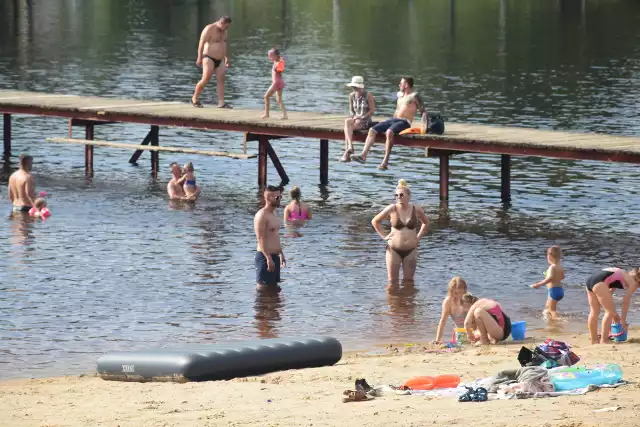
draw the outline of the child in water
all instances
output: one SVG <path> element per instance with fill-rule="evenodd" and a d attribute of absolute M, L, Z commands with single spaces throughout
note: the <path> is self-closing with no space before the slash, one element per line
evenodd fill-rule
<path fill-rule="evenodd" d="M 564 298 L 564 291 L 561 282 L 564 279 L 565 275 L 564 269 L 561 262 L 561 248 L 554 245 L 547 250 L 547 259 L 549 263 L 549 267 L 545 273 L 546 278 L 530 286 L 533 288 L 537 288 L 546 285 L 548 289 L 548 297 L 544 312 L 545 315 L 549 315 L 553 320 L 557 319 L 557 303 Z"/>
<path fill-rule="evenodd" d="M 183 171 L 184 175 L 178 180 L 178 184 L 183 183 L 183 187 L 185 194 L 185 199 L 190 200 L 195 200 L 197 196 L 197 191 L 196 180 L 194 172 L 194 168 L 193 163 L 189 162 L 184 165 Z"/>
<path fill-rule="evenodd" d="M 34 205 L 29 211 L 29 215 L 35 217 L 48 218 L 51 214 L 47 207 L 46 200 L 43 198 L 38 198 L 34 201 Z"/>
<path fill-rule="evenodd" d="M 287 112 L 283 102 L 282 96 L 285 85 L 282 76 L 285 67 L 285 63 L 277 49 L 274 48 L 268 51 L 268 58 L 273 62 L 272 69 L 272 83 L 264 96 L 265 110 L 263 118 L 268 118 L 270 114 L 270 98 L 275 92 L 276 96 L 276 99 L 282 111 L 282 119 L 287 119 Z"/>

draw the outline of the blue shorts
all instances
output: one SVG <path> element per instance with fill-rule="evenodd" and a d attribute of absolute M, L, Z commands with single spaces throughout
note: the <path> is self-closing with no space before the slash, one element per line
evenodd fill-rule
<path fill-rule="evenodd" d="M 256 279 L 256 283 L 269 286 L 277 286 L 281 280 L 280 275 L 281 263 L 279 254 L 270 254 L 274 263 L 274 271 L 268 271 L 267 260 L 262 252 L 256 252 L 255 259 Z"/>
<path fill-rule="evenodd" d="M 383 133 L 390 129 L 396 136 L 402 131 L 410 128 L 411 126 L 409 122 L 404 119 L 392 118 L 385 121 L 381 122 L 377 124 L 371 128 L 373 130 L 377 133 Z"/>
<path fill-rule="evenodd" d="M 553 287 L 548 289 L 548 294 L 549 298 L 555 301 L 559 301 L 563 299 L 564 295 L 564 291 L 562 287 Z"/>

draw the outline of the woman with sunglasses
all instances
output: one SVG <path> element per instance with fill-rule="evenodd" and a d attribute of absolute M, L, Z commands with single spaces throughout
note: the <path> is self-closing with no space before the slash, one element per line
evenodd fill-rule
<path fill-rule="evenodd" d="M 429 221 L 426 216 L 423 208 L 410 203 L 411 191 L 405 180 L 401 179 L 398 183 L 395 193 L 396 202 L 388 206 L 372 219 L 372 224 L 378 235 L 387 242 L 386 251 L 386 260 L 389 285 L 387 290 L 393 290 L 399 286 L 399 275 L 401 266 L 403 271 L 403 286 L 413 287 L 416 266 L 418 241 L 428 232 Z M 381 225 L 384 219 L 389 219 L 392 226 L 390 234 L 384 235 Z M 418 219 L 421 225 L 417 234 Z"/>

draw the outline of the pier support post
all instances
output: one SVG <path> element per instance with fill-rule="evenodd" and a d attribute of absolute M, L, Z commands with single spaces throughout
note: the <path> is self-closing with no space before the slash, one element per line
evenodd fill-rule
<path fill-rule="evenodd" d="M 329 156 L 329 148 L 327 139 L 321 139 L 320 142 L 320 185 L 327 185 L 328 183 Z"/>
<path fill-rule="evenodd" d="M 266 185 L 267 179 L 267 159 L 269 142 L 266 135 L 260 135 L 258 141 L 259 145 L 258 160 L 258 185 L 259 189 L 263 189 Z"/>
<path fill-rule="evenodd" d="M 146 136 L 140 145 L 149 145 L 151 142 L 153 135 L 154 131 L 154 127 L 157 128 L 157 126 L 152 126 L 151 129 Z M 137 164 L 139 157 L 143 154 L 143 150 L 136 150 L 132 156 L 129 161 L 129 163 L 133 164 Z"/>
<path fill-rule="evenodd" d="M 449 160 L 450 154 L 440 154 L 440 162 L 439 166 L 440 175 L 439 173 L 440 181 L 440 199 L 443 203 L 448 201 L 449 169 Z"/>
<path fill-rule="evenodd" d="M 91 145 L 85 145 L 85 170 L 87 174 L 93 174 L 93 163 L 94 147 Z M 85 140 L 94 140 L 94 124 L 86 124 L 85 129 Z"/>
<path fill-rule="evenodd" d="M 159 170 L 159 151 L 151 151 L 151 168 L 153 177 L 156 178 Z M 149 133 L 150 135 L 150 146 L 159 146 L 159 126 L 152 125 Z"/>
<path fill-rule="evenodd" d="M 267 153 L 278 173 L 281 179 L 280 187 L 286 186 L 289 182 L 289 178 L 271 144 L 267 140 Z"/>
<path fill-rule="evenodd" d="M 3 139 L 4 151 L 3 149 L 4 158 L 8 160 L 11 155 L 11 136 L 12 138 L 11 131 L 11 114 L 6 114 L 6 112 L 3 116 Z"/>
<path fill-rule="evenodd" d="M 507 204 L 511 202 L 510 180 L 511 176 L 511 156 L 502 154 L 501 159 L 501 196 L 502 202 Z"/>

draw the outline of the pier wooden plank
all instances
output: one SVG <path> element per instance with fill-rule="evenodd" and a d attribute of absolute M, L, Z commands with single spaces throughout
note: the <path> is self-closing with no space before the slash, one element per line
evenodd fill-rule
<path fill-rule="evenodd" d="M 141 123 L 159 126 L 178 126 L 203 129 L 215 129 L 286 137 L 342 140 L 345 115 L 290 111 L 288 120 L 279 120 L 279 111 L 275 109 L 271 118 L 262 120 L 262 111 L 255 109 L 220 109 L 210 104 L 202 108 L 195 108 L 188 103 L 169 100 L 149 100 L 109 98 L 92 96 L 61 95 L 0 89 L 0 112 L 10 114 L 31 114 L 90 120 L 101 120 L 130 123 Z M 527 155 L 577 159 L 586 159 L 640 163 L 640 137 L 617 136 L 574 132 L 564 132 L 527 127 L 501 126 L 473 123 L 447 123 L 445 135 L 412 135 L 395 137 L 395 144 L 430 149 L 513 155 Z M 366 132 L 357 132 L 354 139 L 361 141 L 366 137 Z M 383 121 L 385 117 L 374 117 L 375 121 Z M 384 139 L 384 135 L 377 135 L 379 141 Z M 417 119 L 413 125 L 420 125 Z"/>
<path fill-rule="evenodd" d="M 107 141 L 81 139 L 63 138 L 46 138 L 46 141 L 56 143 L 64 143 L 89 146 L 99 146 L 126 149 L 129 150 L 143 150 L 158 152 L 170 152 L 190 154 L 223 157 L 227 157 L 235 159 L 247 159 L 256 158 L 257 154 L 236 153 L 201 150 L 179 147 L 171 147 L 152 145 L 140 145 Z"/>

